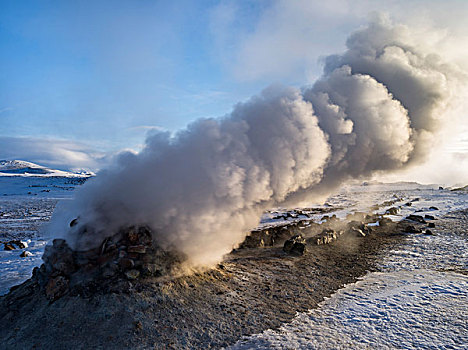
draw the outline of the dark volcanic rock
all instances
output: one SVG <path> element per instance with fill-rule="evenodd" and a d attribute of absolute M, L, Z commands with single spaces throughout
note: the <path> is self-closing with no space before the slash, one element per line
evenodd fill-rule
<path fill-rule="evenodd" d="M 347 228 L 347 234 L 351 234 L 357 237 L 364 237 L 372 233 L 372 229 L 362 222 L 358 221 L 352 221 L 348 223 Z"/>
<path fill-rule="evenodd" d="M 410 225 L 406 226 L 406 227 L 404 231 L 407 233 L 422 233 L 422 230 L 413 226 L 414 225 Z"/>
<path fill-rule="evenodd" d="M 431 223 L 428 223 L 428 227 L 431 228 L 435 228 L 435 224 L 433 222 L 429 222 Z"/>
<path fill-rule="evenodd" d="M 334 242 L 342 232 L 337 232 L 333 229 L 329 228 L 325 229 L 319 234 L 310 238 L 308 241 L 312 241 L 314 244 L 319 245 L 328 244 Z"/>
<path fill-rule="evenodd" d="M 45 293 L 47 297 L 50 301 L 53 301 L 59 298 L 65 294 L 68 290 L 68 286 L 69 282 L 68 279 L 63 276 L 57 276 L 57 277 L 49 279 L 49 280 L 45 288 Z"/>
<path fill-rule="evenodd" d="M 302 255 L 305 253 L 306 249 L 306 241 L 301 235 L 297 235 L 292 237 L 285 242 L 282 250 L 290 254 L 297 255 Z"/>
<path fill-rule="evenodd" d="M 75 271 L 76 267 L 73 255 L 73 252 L 64 239 L 54 239 L 52 247 L 51 245 L 46 246 L 44 254 L 42 258 L 47 272 L 49 273 L 62 274 L 67 275 Z"/>
<path fill-rule="evenodd" d="M 432 220 L 436 220 L 436 218 L 434 216 L 426 214 L 424 217 L 425 219 Z"/>
<path fill-rule="evenodd" d="M 70 248 L 65 240 L 59 239 L 54 240 L 52 245 L 47 246 L 43 256 L 44 264 L 35 273 L 33 277 L 43 289 L 48 299 L 54 301 L 66 294 L 87 296 L 111 291 L 115 292 L 119 290 L 122 280 L 134 280 L 142 277 L 170 275 L 177 270 L 185 259 L 183 255 L 173 251 L 167 251 L 153 244 L 151 232 L 147 227 L 130 227 L 119 232 L 115 235 L 104 240 L 99 247 L 83 251 L 75 251 Z"/>
<path fill-rule="evenodd" d="M 405 219 L 425 224 L 426 222 L 424 218 L 422 216 L 418 215 L 410 214 L 412 215 L 410 215 Z"/>
<path fill-rule="evenodd" d="M 385 213 L 385 214 L 392 215 L 397 215 L 399 211 L 399 209 L 395 207 L 391 207 L 393 208 L 389 208 Z"/>
<path fill-rule="evenodd" d="M 388 225 L 393 223 L 393 221 L 391 219 L 387 218 L 384 217 L 384 218 L 379 219 L 379 226 L 383 227 L 388 226 Z"/>
<path fill-rule="evenodd" d="M 14 245 L 13 245 L 9 243 L 4 243 L 4 250 L 7 251 L 13 250 L 15 249 Z"/>

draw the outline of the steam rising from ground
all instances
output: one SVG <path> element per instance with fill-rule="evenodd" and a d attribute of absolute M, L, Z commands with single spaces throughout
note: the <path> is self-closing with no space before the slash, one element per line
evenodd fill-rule
<path fill-rule="evenodd" d="M 443 62 L 440 57 L 417 43 L 406 26 L 391 24 L 386 18 L 378 18 L 367 27 L 356 32 L 349 37 L 345 54 L 327 57 L 323 76 L 312 87 L 301 90 L 275 86 L 267 89 L 247 102 L 238 104 L 230 115 L 220 119 L 200 119 L 175 135 L 161 132 L 147 138 L 145 147 L 139 154 L 123 153 L 115 165 L 87 183 L 76 195 L 76 200 L 58 209 L 52 225 L 55 235 L 68 230 L 67 239 L 78 249 L 96 245 L 123 226 L 146 223 L 154 230 L 154 240 L 165 247 L 173 246 L 187 254 L 192 265 L 214 264 L 244 238 L 245 234 L 258 223 L 259 216 L 265 209 L 288 203 L 295 203 L 329 192 L 348 179 L 366 177 L 380 171 L 396 170 L 422 161 L 443 123 L 446 110 L 455 98 L 455 94 L 464 77 L 455 67 Z M 78 215 L 80 224 L 69 230 L 68 223 Z M 88 231 L 82 234 L 84 225 Z"/>

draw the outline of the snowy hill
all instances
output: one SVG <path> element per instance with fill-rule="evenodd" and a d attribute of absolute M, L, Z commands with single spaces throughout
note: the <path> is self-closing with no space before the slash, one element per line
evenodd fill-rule
<path fill-rule="evenodd" d="M 0 176 L 20 176 L 27 177 L 31 176 L 38 177 L 87 177 L 94 176 L 94 173 L 88 172 L 83 172 L 75 173 L 64 171 L 52 169 L 33 163 L 25 161 L 19 160 L 0 160 Z"/>

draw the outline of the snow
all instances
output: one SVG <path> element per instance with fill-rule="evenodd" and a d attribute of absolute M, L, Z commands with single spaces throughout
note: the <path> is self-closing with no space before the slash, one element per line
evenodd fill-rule
<path fill-rule="evenodd" d="M 466 307 L 468 299 L 468 276 L 450 272 L 437 273 L 431 270 L 415 270 L 413 271 L 398 271 L 390 273 L 371 273 L 362 280 L 340 290 L 329 299 L 321 303 L 320 308 L 297 316 L 292 323 L 283 326 L 277 331 L 270 330 L 237 343 L 231 349 L 372 349 L 418 348 L 433 349 L 459 349 L 468 344 L 467 322 L 468 318 L 468 311 Z"/>
<path fill-rule="evenodd" d="M 59 170 L 52 169 L 33 163 L 25 161 L 19 160 L 0 160 L 0 176 L 4 177 L 8 177 L 12 176 L 17 177 L 19 176 L 24 177 L 79 177 L 84 178 L 95 175 L 91 172 L 81 172 L 75 173 Z"/>
<path fill-rule="evenodd" d="M 49 221 L 57 202 L 63 200 L 70 200 L 76 187 L 84 183 L 88 178 L 81 176 L 34 176 L 26 175 L 0 176 L 0 243 L 12 240 L 20 240 L 27 243 L 26 248 L 9 251 L 3 250 L 3 244 L 0 244 L 0 295 L 5 294 L 11 286 L 21 283 L 31 276 L 32 269 L 42 263 L 41 257 L 48 241 L 41 232 L 41 226 Z M 13 163 L 0 162 L 1 167 L 11 169 L 17 167 L 32 166 L 29 162 Z M 29 251 L 32 255 L 27 257 L 19 257 L 23 251 Z"/>
<path fill-rule="evenodd" d="M 292 322 L 283 325 L 277 330 L 270 330 L 244 338 L 228 349 L 391 349 L 399 348 L 410 349 L 468 349 L 468 238 L 465 227 L 459 227 L 457 232 L 446 232 L 432 236 L 411 234 L 403 245 L 391 251 L 381 263 L 379 272 L 369 273 L 356 283 L 346 286 L 321 303 L 317 309 L 298 314 Z M 416 211 L 423 216 L 427 213 L 439 217 L 453 211 L 468 208 L 468 194 L 426 187 L 398 188 L 380 185 L 366 185 L 366 190 L 359 193 L 362 199 L 390 199 L 394 194 L 403 199 L 401 210 L 393 219 L 400 219 Z M 413 200 L 411 208 L 404 205 L 409 199 Z M 354 187 L 351 198 L 358 198 Z M 429 209 L 437 206 L 439 210 Z M 380 208 L 381 213 L 387 208 Z"/>

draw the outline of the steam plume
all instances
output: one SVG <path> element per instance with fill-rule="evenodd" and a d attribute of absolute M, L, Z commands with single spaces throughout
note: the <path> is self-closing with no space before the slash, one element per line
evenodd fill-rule
<path fill-rule="evenodd" d="M 155 241 L 166 247 L 173 245 L 188 255 L 192 265 L 215 263 L 236 244 L 243 240 L 245 233 L 257 224 L 259 216 L 265 209 L 286 203 L 293 203 L 334 189 L 345 180 L 369 176 L 378 171 L 390 171 L 423 161 L 427 150 L 444 120 L 444 111 L 450 104 L 463 74 L 412 40 L 410 30 L 402 25 L 393 25 L 384 18 L 378 18 L 367 27 L 356 32 L 349 37 L 345 54 L 327 57 L 323 76 L 310 88 L 302 90 L 275 86 L 267 89 L 247 102 L 236 105 L 230 115 L 220 119 L 200 119 L 175 135 L 161 132 L 147 138 L 145 148 L 138 154 L 123 153 L 115 165 L 84 185 L 76 194 L 76 200 L 58 210 L 52 223 L 56 233 L 67 229 L 68 221 L 79 215 L 81 224 L 68 231 L 68 241 L 77 248 L 93 246 L 122 227 L 134 224 L 147 224 L 153 229 Z M 86 234 L 80 233 L 83 224 L 89 228 Z"/>

